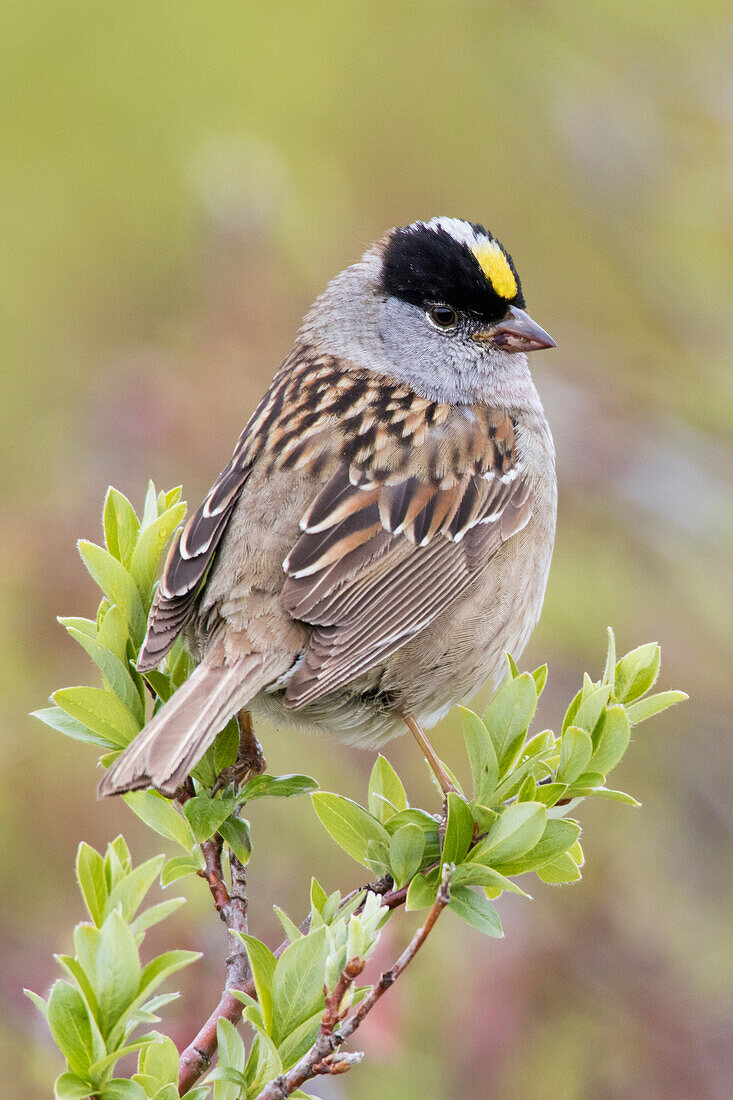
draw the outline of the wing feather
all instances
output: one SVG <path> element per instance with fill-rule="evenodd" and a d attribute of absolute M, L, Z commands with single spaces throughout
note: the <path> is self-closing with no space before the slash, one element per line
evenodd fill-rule
<path fill-rule="evenodd" d="M 423 469 L 413 473 L 416 462 L 408 463 L 401 480 L 356 478 L 343 467 L 320 493 L 309 510 L 302 534 L 284 564 L 288 576 L 282 592 L 283 605 L 293 616 L 315 626 L 303 659 L 287 687 L 286 704 L 296 710 L 345 684 L 382 661 L 416 635 L 473 582 L 501 546 L 530 520 L 532 492 L 517 463 L 512 426 L 501 423 L 502 447 L 492 451 L 490 440 L 484 439 L 485 463 L 478 462 L 468 475 L 459 446 L 455 448 L 455 469 L 431 478 Z M 471 423 L 471 447 L 476 450 L 475 425 Z M 310 529 L 317 516 L 317 532 Z"/>

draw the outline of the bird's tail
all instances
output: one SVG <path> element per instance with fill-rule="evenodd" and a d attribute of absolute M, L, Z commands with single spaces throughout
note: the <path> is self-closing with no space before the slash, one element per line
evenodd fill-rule
<path fill-rule="evenodd" d="M 102 797 L 152 786 L 171 797 L 196 765 L 221 729 L 266 685 L 283 672 L 282 657 L 250 654 L 228 664 L 201 663 L 114 763 L 99 784 L 98 795 Z"/>

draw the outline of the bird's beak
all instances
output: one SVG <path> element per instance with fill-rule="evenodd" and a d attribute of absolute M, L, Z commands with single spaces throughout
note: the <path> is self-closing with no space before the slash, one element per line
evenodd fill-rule
<path fill-rule="evenodd" d="M 552 337 L 533 320 L 527 312 L 515 306 L 510 306 L 505 316 L 499 321 L 474 334 L 473 339 L 481 343 L 487 343 L 510 353 L 534 351 L 558 346 Z"/>

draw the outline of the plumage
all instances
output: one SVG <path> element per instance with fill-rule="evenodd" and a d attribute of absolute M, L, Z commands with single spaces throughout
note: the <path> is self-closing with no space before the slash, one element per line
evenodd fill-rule
<path fill-rule="evenodd" d="M 102 779 L 99 786 L 99 796 L 148 786 L 152 777 L 156 777 L 156 786 L 164 793 L 172 796 L 226 723 L 248 700 L 249 693 L 255 693 L 282 671 L 275 655 L 250 654 L 228 664 L 217 660 L 215 656 L 201 663 L 182 686 L 150 722 L 114 766 Z"/>
<path fill-rule="evenodd" d="M 453 703 L 499 673 L 504 648 L 520 651 L 539 613 L 552 549 L 555 509 L 554 455 L 549 430 L 517 340 L 541 332 L 521 310 L 522 292 L 511 257 L 477 225 L 441 219 L 393 231 L 333 282 L 308 315 L 294 347 L 242 433 L 230 461 L 171 546 L 137 667 L 155 668 L 183 630 L 199 667 L 107 773 L 100 788 L 102 795 L 151 784 L 171 795 L 230 717 L 241 709 L 375 744 L 400 730 L 405 712 L 430 725 Z M 438 293 L 461 319 L 451 336 L 436 330 L 429 308 Z M 513 346 L 503 337 L 503 316 L 511 319 Z"/>

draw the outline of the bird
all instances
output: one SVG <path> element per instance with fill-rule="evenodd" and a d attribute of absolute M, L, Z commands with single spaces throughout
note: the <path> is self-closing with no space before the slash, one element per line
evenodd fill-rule
<path fill-rule="evenodd" d="M 445 793 L 455 787 L 424 732 L 486 683 L 496 688 L 505 672 L 505 651 L 519 657 L 540 615 L 553 551 L 557 498 L 554 443 L 526 355 L 557 344 L 529 315 L 513 257 L 482 224 L 440 216 L 391 229 L 331 281 L 306 314 L 293 346 L 240 436 L 230 461 L 173 541 L 154 600 L 137 666 L 143 672 L 157 667 L 183 631 L 195 669 L 108 770 L 98 787 L 101 797 L 150 786 L 172 798 L 225 724 L 238 714 L 328 734 L 373 750 L 406 729 L 414 734 Z"/>

